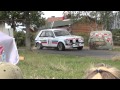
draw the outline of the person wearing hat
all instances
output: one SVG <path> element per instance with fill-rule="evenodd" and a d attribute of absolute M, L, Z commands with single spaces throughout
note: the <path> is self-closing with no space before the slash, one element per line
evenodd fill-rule
<path fill-rule="evenodd" d="M 0 79 L 23 79 L 23 75 L 21 69 L 16 65 L 6 62 L 0 62 Z"/>

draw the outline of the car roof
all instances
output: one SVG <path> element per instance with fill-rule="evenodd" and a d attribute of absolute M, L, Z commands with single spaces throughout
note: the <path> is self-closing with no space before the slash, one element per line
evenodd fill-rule
<path fill-rule="evenodd" d="M 68 30 L 66 29 L 44 29 L 40 31 L 46 31 L 51 30 L 49 31 L 61 30 Z"/>

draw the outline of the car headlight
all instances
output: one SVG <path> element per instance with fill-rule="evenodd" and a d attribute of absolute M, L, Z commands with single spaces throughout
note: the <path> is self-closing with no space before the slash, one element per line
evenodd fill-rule
<path fill-rule="evenodd" d="M 79 37 L 78 42 L 81 42 L 81 39 Z"/>
<path fill-rule="evenodd" d="M 78 39 L 78 42 L 84 42 L 84 38 L 82 37 Z"/>
<path fill-rule="evenodd" d="M 76 43 L 76 39 L 73 39 L 73 43 Z"/>

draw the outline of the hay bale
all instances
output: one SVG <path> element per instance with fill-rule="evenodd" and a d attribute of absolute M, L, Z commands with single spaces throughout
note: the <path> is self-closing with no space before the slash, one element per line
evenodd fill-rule
<path fill-rule="evenodd" d="M 112 59 L 112 61 L 120 61 L 120 56 L 114 56 Z"/>

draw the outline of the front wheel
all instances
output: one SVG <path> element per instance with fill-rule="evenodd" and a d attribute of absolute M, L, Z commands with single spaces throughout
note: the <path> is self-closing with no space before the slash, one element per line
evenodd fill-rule
<path fill-rule="evenodd" d="M 77 48 L 78 50 L 82 50 L 83 48 L 83 46 Z"/>
<path fill-rule="evenodd" d="M 38 48 L 36 49 L 43 49 L 43 47 L 41 43 L 37 43 L 36 47 Z"/>
<path fill-rule="evenodd" d="M 65 49 L 65 47 L 63 43 L 61 42 L 59 43 L 58 44 L 57 49 L 60 51 L 64 51 Z"/>

